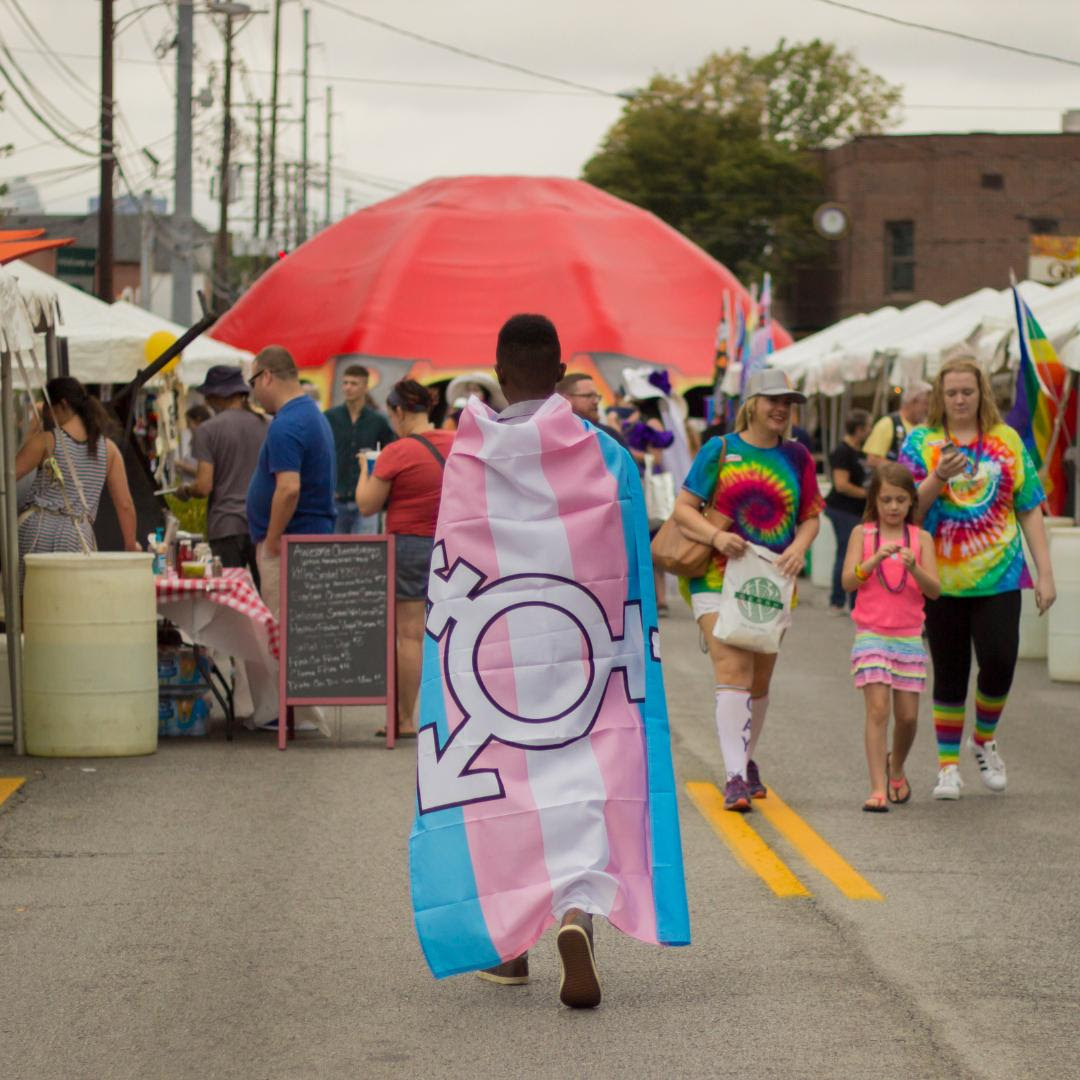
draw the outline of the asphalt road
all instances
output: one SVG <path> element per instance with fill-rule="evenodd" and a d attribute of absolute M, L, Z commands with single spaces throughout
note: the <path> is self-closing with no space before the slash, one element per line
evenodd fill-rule
<path fill-rule="evenodd" d="M 1080 1076 L 1080 797 L 1080 685 L 1049 684 L 1043 664 L 1023 661 L 1000 734 L 1011 786 L 1003 796 L 982 789 L 971 759 L 962 759 L 965 796 L 952 805 L 929 799 L 936 769 L 927 703 L 909 769 L 915 798 L 884 816 L 859 812 L 866 789 L 860 701 L 846 673 L 851 626 L 825 614 L 822 595 L 808 586 L 774 681 L 771 712 L 758 755 L 765 781 L 820 838 L 816 852 L 835 851 L 881 900 L 850 899 L 757 810 L 747 823 L 807 892 L 780 899 L 689 799 L 685 784 L 715 782 L 721 774 L 712 718 L 710 674 L 688 613 L 679 609 L 664 625 L 663 648 L 672 717 L 693 934 L 689 949 L 652 949 L 600 926 L 597 949 L 606 998 L 595 1013 L 570 1013 L 557 1003 L 558 969 L 550 936 L 533 952 L 531 985 L 502 989 L 467 975 L 438 983 L 426 973 L 407 906 L 406 845 L 414 786 L 410 748 L 388 752 L 370 736 L 379 714 L 351 717 L 346 746 L 307 736 L 282 755 L 268 735 L 167 742 L 150 758 L 82 761 L 0 758 L 0 776 L 24 776 L 26 783 L 0 806 L 0 1075 L 7 1080 L 143 1080 L 147 1078 L 610 1077 L 725 1076 L 753 1078 L 1060 1078 Z"/>

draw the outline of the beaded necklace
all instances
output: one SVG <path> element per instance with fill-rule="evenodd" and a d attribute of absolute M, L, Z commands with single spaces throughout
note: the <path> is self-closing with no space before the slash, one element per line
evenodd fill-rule
<path fill-rule="evenodd" d="M 876 576 L 883 587 L 893 594 L 899 594 L 904 590 L 909 576 L 909 570 L 905 564 L 901 578 L 897 586 L 892 586 L 888 581 L 883 571 L 884 559 L 875 569 Z M 876 554 L 879 549 L 881 541 L 881 529 L 880 523 L 875 531 L 874 553 Z M 910 540 L 909 525 L 904 523 L 904 547 L 910 547 Z"/>

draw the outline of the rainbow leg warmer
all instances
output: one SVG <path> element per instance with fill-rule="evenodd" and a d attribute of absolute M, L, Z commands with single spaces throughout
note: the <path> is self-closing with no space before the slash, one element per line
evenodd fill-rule
<path fill-rule="evenodd" d="M 965 706 L 963 702 L 956 704 L 933 700 L 932 712 L 938 747 L 939 767 L 958 765 L 960 745 L 963 733 Z"/>
<path fill-rule="evenodd" d="M 994 739 L 996 728 L 1007 699 L 1008 694 L 997 697 L 993 697 L 976 690 L 975 699 L 975 706 L 976 726 L 974 736 L 975 743 L 981 745 Z"/>

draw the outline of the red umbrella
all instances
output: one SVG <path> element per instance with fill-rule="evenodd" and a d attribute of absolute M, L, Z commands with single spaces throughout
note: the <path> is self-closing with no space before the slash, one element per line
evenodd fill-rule
<path fill-rule="evenodd" d="M 254 351 L 271 342 L 287 346 L 301 366 L 316 366 L 341 353 L 412 360 L 415 374 L 429 378 L 492 365 L 497 329 L 512 313 L 541 311 L 556 323 L 567 359 L 582 353 L 664 365 L 683 375 L 678 384 L 712 381 L 715 332 L 727 290 L 735 303 L 750 305 L 750 295 L 723 265 L 653 215 L 578 180 L 522 177 L 465 177 L 433 180 L 352 215 L 324 231 L 268 269 L 213 328 L 213 337 Z M 777 349 L 792 340 L 779 325 L 774 334 Z"/>

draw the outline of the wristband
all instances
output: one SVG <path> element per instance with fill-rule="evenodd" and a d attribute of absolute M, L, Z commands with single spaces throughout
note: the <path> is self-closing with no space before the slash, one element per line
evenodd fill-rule
<path fill-rule="evenodd" d="M 861 562 L 855 565 L 854 570 L 854 575 L 859 582 L 866 582 L 869 578 L 869 573 L 863 570 Z"/>
<path fill-rule="evenodd" d="M 947 484 L 948 480 L 940 475 L 936 467 L 933 473 L 934 477 L 940 482 L 938 483 Z"/>

